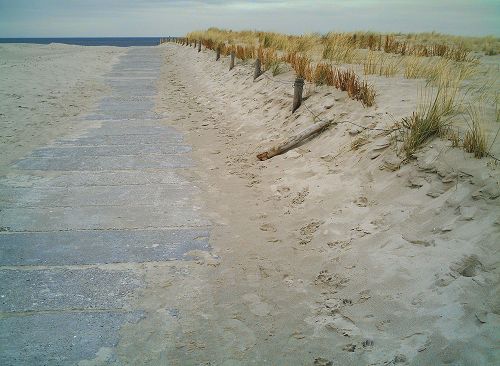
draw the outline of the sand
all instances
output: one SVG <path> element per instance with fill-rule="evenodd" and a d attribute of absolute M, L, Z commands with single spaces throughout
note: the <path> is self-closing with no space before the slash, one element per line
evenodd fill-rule
<path fill-rule="evenodd" d="M 213 53 L 166 43 L 156 111 L 166 123 L 185 133 L 196 166 L 181 172 L 200 188 L 195 206 L 214 223 L 210 243 L 213 251 L 188 253 L 195 260 L 133 264 L 148 286 L 133 293 L 130 308 L 146 310 L 142 321 L 122 327 L 116 349 L 102 348 L 93 360 L 81 361 L 81 365 L 121 364 L 126 365 L 441 365 L 491 365 L 500 362 L 499 244 L 500 240 L 499 169 L 491 158 L 479 160 L 441 140 L 433 140 L 420 151 L 417 160 L 402 165 L 384 130 L 416 108 L 419 80 L 371 77 L 378 93 L 376 106 L 367 109 L 344 93 L 327 87 L 307 87 L 305 105 L 323 119 L 333 118 L 338 124 L 298 147 L 262 163 L 255 154 L 314 123 L 311 112 L 304 106 L 291 116 L 292 73 L 284 73 L 272 81 L 264 75 L 253 83 L 251 63 L 239 63 L 230 73 L 228 57 L 217 63 Z M 1 45 L 1 168 L 8 172 L 8 164 L 28 152 L 78 128 L 71 123 L 74 116 L 87 113 L 103 91 L 102 77 L 123 49 L 68 46 Z M 500 145 L 497 141 L 492 152 L 499 157 Z M 491 64 L 500 64 L 499 57 L 486 60 Z M 488 126 L 490 137 L 496 128 Z"/>
<path fill-rule="evenodd" d="M 314 123 L 305 106 L 291 116 L 292 73 L 279 75 L 280 84 L 264 76 L 252 82 L 252 64 L 239 63 L 230 73 L 228 57 L 216 63 L 213 53 L 169 44 L 161 78 L 158 111 L 170 120 L 170 124 L 185 132 L 199 166 L 184 173 L 198 181 L 203 190 L 198 203 L 215 224 L 211 240 L 213 256 L 200 255 L 197 264 L 178 264 L 163 278 L 151 274 L 149 287 L 141 295 L 140 303 L 154 303 L 149 312 L 172 308 L 181 309 L 181 317 L 155 315 L 137 329 L 124 332 L 121 356 L 128 358 L 142 348 L 153 361 L 167 354 L 174 365 L 195 364 L 240 365 L 256 364 L 285 365 L 351 365 L 422 364 L 491 365 L 499 361 L 500 320 L 498 246 L 500 241 L 499 170 L 492 158 L 479 160 L 437 138 L 418 152 L 418 160 L 402 164 L 384 131 L 364 130 L 354 125 L 386 129 L 416 108 L 419 81 L 400 78 L 372 78 L 378 93 L 376 106 L 367 109 L 341 92 L 327 87 L 307 88 L 305 104 L 317 115 L 337 120 L 338 124 L 295 149 L 262 163 L 255 158 L 258 152 Z M 157 338 L 155 318 L 169 323 L 164 336 Z M 134 345 L 142 333 L 154 332 L 154 337 Z M 498 141 L 492 151 L 498 155 Z"/>
<path fill-rule="evenodd" d="M 89 110 L 100 94 L 104 92 L 102 76 L 125 50 L 114 47 L 87 47 L 57 44 L 44 45 L 22 44 L 1 44 L 0 49 L 0 130 L 0 172 L 6 173 L 6 167 L 15 160 L 23 156 L 35 148 L 44 144 L 77 128 L 72 121 L 77 116 Z"/>

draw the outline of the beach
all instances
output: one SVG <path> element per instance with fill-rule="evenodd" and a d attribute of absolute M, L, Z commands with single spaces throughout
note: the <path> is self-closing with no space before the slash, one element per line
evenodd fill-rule
<path fill-rule="evenodd" d="M 291 114 L 295 75 L 291 69 L 274 77 L 269 71 L 253 80 L 253 62 L 238 60 L 231 71 L 227 55 L 216 61 L 214 51 L 166 43 L 156 47 L 130 48 L 0 44 L 1 139 L 0 188 L 1 239 L 10 249 L 2 251 L 0 273 L 12 283 L 37 283 L 33 290 L 19 289 L 29 300 L 20 300 L 8 284 L 4 284 L 0 321 L 27 321 L 41 345 L 20 330 L 19 345 L 5 334 L 6 355 L 24 365 L 39 358 L 53 364 L 104 365 L 492 365 L 500 360 L 500 298 L 499 294 L 500 178 L 498 163 L 491 157 L 478 159 L 438 137 L 423 146 L 410 161 L 405 161 L 394 147 L 394 123 L 412 114 L 418 103 L 418 90 L 426 81 L 399 77 L 367 76 L 377 92 L 374 106 L 368 107 L 332 86 L 305 84 L 303 105 Z M 283 153 L 263 162 L 256 155 L 322 120 L 333 121 L 327 129 Z M 484 56 L 481 62 L 496 68 L 500 63 L 498 56 Z M 493 141 L 498 123 L 485 126 L 489 141 Z M 492 156 L 500 156 L 499 140 L 491 147 Z M 54 315 L 54 321 L 29 319 Z M 474 82 L 485 82 L 487 71 Z"/>
<path fill-rule="evenodd" d="M 0 165 L 3 173 L 8 164 L 21 157 L 36 147 L 42 146 L 55 138 L 78 128 L 70 123 L 72 118 L 87 111 L 104 91 L 102 76 L 111 66 L 125 49 L 110 47 L 85 47 L 56 44 L 44 45 L 22 44 L 0 44 L 0 60 L 1 109 L 0 122 L 1 150 Z"/>

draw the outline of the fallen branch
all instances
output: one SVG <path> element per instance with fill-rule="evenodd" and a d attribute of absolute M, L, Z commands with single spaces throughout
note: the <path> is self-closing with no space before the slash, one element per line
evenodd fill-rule
<path fill-rule="evenodd" d="M 327 127 L 334 121 L 329 120 L 327 121 L 322 121 L 307 128 L 296 135 L 292 137 L 286 141 L 279 144 L 264 152 L 257 155 L 257 158 L 262 161 L 269 159 L 284 152 L 285 152 L 298 144 L 302 141 L 306 139 L 315 134 L 320 132 Z"/>

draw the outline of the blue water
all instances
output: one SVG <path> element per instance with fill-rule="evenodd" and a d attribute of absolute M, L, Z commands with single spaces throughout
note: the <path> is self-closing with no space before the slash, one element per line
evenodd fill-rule
<path fill-rule="evenodd" d="M 119 47 L 142 46 L 154 46 L 159 44 L 160 37 L 103 37 L 101 38 L 0 38 L 0 43 L 20 43 L 43 44 L 57 43 L 87 46 L 115 46 Z"/>

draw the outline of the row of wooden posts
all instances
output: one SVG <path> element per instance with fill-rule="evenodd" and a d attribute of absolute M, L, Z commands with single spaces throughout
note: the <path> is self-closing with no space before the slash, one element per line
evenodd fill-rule
<path fill-rule="evenodd" d="M 320 122 L 312 125 L 287 139 L 276 144 L 262 153 L 257 154 L 257 158 L 262 161 L 283 153 L 295 147 L 303 141 L 319 133 L 327 128 L 334 121 L 330 120 L 320 120 Z M 302 102 L 302 95 L 304 83 L 304 79 L 300 78 L 296 78 L 294 85 L 294 96 L 292 108 L 292 113 L 299 108 Z M 257 57 L 254 70 L 254 81 L 262 74 L 261 69 L 261 60 Z M 178 38 L 170 40 L 187 46 L 191 46 L 191 44 L 187 38 Z M 233 50 L 230 55 L 230 70 L 234 69 L 235 57 L 235 53 Z M 198 48 L 198 52 L 201 52 L 201 40 L 198 41 L 194 40 L 194 48 Z M 216 61 L 220 60 L 221 53 L 221 49 L 219 46 L 216 50 Z"/>
<path fill-rule="evenodd" d="M 297 76 L 294 83 L 294 96 L 292 106 L 292 114 L 301 106 L 303 93 L 304 79 Z M 193 44 L 188 38 L 170 37 L 166 38 L 162 38 L 160 41 L 160 44 L 167 42 L 174 42 L 186 46 L 191 47 Z M 254 64 L 254 70 L 253 77 L 254 81 L 261 75 L 263 74 L 261 68 L 261 61 L 258 56 Z M 231 51 L 230 56 L 230 64 L 229 69 L 230 71 L 234 68 L 235 64 L 235 51 Z M 194 40 L 194 44 L 194 48 L 199 52 L 201 52 L 202 40 Z M 221 48 L 220 46 L 216 48 L 216 61 L 219 61 L 221 56 Z"/>

